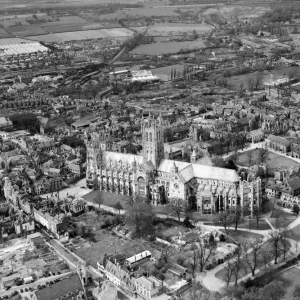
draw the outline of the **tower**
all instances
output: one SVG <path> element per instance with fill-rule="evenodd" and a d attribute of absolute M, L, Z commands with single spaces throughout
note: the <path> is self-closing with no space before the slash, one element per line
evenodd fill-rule
<path fill-rule="evenodd" d="M 149 114 L 148 118 L 142 121 L 142 136 L 143 156 L 145 162 L 151 161 L 156 169 L 159 165 L 160 161 L 164 158 L 164 138 L 163 121 L 161 116 L 155 118 Z"/>

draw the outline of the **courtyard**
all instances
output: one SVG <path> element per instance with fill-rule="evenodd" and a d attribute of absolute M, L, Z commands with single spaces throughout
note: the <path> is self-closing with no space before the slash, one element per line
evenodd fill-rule
<path fill-rule="evenodd" d="M 299 163 L 287 157 L 269 151 L 268 153 L 267 166 L 269 175 L 273 176 L 275 171 L 280 167 L 285 168 L 295 167 L 299 166 Z M 254 149 L 252 150 L 246 151 L 238 154 L 236 164 L 243 167 L 248 167 L 249 165 L 249 160 L 251 159 L 252 164 L 256 164 L 260 157 L 260 149 Z"/>

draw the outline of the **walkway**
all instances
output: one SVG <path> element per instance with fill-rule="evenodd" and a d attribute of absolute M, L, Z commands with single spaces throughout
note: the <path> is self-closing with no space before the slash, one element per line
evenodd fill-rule
<path fill-rule="evenodd" d="M 218 272 L 224 268 L 224 263 L 215 268 L 206 272 L 206 276 L 200 281 L 205 287 L 211 291 L 216 292 L 220 292 L 226 285 L 226 283 L 215 276 Z M 266 218 L 267 223 L 271 226 L 272 230 L 255 230 L 243 228 L 238 228 L 239 231 L 244 231 L 251 232 L 263 235 L 262 243 L 264 243 L 270 239 L 270 234 L 269 236 L 270 231 L 275 229 L 269 222 Z M 291 248 L 288 253 L 297 253 L 300 248 L 300 242 L 294 241 L 296 240 L 289 239 L 291 244 Z M 289 230 L 294 228 L 300 225 L 300 216 L 289 225 L 285 229 Z M 206 225 L 204 226 L 219 229 L 224 229 L 224 227 L 220 226 Z M 250 273 L 237 281 L 239 282 L 248 278 L 252 276 Z M 230 227 L 227 229 L 233 230 L 236 228 Z M 248 250 L 249 253 L 252 252 L 253 248 Z M 233 258 L 229 261 L 232 261 L 236 258 Z"/>

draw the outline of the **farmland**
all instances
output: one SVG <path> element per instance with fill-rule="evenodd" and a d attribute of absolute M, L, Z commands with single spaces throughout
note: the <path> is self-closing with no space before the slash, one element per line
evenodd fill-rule
<path fill-rule="evenodd" d="M 29 38 L 32 40 L 42 41 L 49 42 L 56 42 L 61 41 L 63 42 L 75 40 L 86 40 L 90 39 L 111 38 L 128 37 L 132 35 L 134 33 L 130 31 L 130 30 L 122 28 L 112 28 L 114 29 L 109 29 L 89 30 L 81 31 L 67 32 L 52 34 L 36 36 L 30 36 Z"/>
<path fill-rule="evenodd" d="M 262 7 L 256 6 L 255 9 L 251 6 L 241 5 L 234 5 L 232 6 L 226 6 L 214 8 L 210 8 L 206 10 L 203 14 L 208 15 L 217 13 L 225 17 L 228 17 L 236 15 L 239 16 L 256 17 L 261 15 L 270 10 L 269 8 L 261 6 Z"/>
<path fill-rule="evenodd" d="M 131 53 L 134 54 L 138 54 L 143 55 L 141 54 L 152 55 L 167 54 L 176 53 L 184 49 L 197 49 L 204 48 L 205 46 L 203 42 L 204 41 L 198 40 L 199 41 L 185 42 L 176 42 L 158 43 L 143 45 L 141 45 L 134 49 Z"/>
<path fill-rule="evenodd" d="M 209 25 L 205 24 L 193 24 L 173 23 L 164 23 L 162 24 L 156 24 L 150 27 L 149 30 L 149 35 L 156 35 L 155 32 L 159 35 L 174 33 L 182 33 L 184 32 L 196 30 L 198 32 L 207 32 L 213 28 Z"/>
<path fill-rule="evenodd" d="M 15 44 L 24 42 L 28 43 L 28 40 L 19 38 L 1 38 L 0 41 L 0 45 L 2 45 Z"/>
<path fill-rule="evenodd" d="M 171 70 L 173 69 L 177 71 L 178 72 L 182 72 L 184 69 L 184 65 L 176 64 L 178 65 L 173 65 L 165 67 L 157 68 L 151 70 L 153 74 L 158 76 L 159 77 L 163 80 L 170 80 L 171 74 Z"/>
<path fill-rule="evenodd" d="M 3 29 L 0 29 L 0 39 L 4 38 L 8 38 L 13 36 L 7 32 Z"/>
<path fill-rule="evenodd" d="M 59 33 L 76 31 L 87 30 L 100 29 L 104 27 L 101 24 L 97 23 L 85 23 L 83 24 L 80 23 L 76 24 L 70 24 L 58 25 L 42 27 L 49 33 Z"/>
<path fill-rule="evenodd" d="M 178 16 L 179 14 L 175 12 L 176 8 L 172 7 L 158 7 L 154 8 L 145 8 L 133 9 L 124 11 L 124 13 L 130 17 L 134 16 L 134 17 L 138 16 L 151 17 L 173 16 Z"/>
<path fill-rule="evenodd" d="M 24 26 L 12 26 L 6 29 L 8 32 L 15 36 L 23 36 L 38 35 L 42 35 L 47 33 L 45 30 L 40 27 L 32 25 L 28 25 Z"/>

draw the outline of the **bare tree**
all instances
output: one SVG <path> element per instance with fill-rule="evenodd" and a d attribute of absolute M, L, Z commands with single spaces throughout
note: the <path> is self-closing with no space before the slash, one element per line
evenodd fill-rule
<path fill-rule="evenodd" d="M 240 277 L 240 273 L 243 269 L 244 268 L 243 255 L 243 251 L 242 247 L 239 247 L 237 250 L 237 252 L 235 258 L 233 262 L 234 265 L 233 274 L 235 281 L 235 286 L 237 286 L 238 280 Z"/>
<path fill-rule="evenodd" d="M 259 227 L 259 223 L 261 220 L 263 215 L 262 212 L 261 208 L 257 206 L 254 206 L 253 209 L 253 217 L 254 217 L 256 221 L 256 225 L 257 229 Z"/>
<path fill-rule="evenodd" d="M 264 164 L 265 163 L 267 162 L 269 156 L 269 152 L 267 148 L 265 147 L 264 147 L 260 149 L 259 152 L 259 157 L 260 163 Z"/>
<path fill-rule="evenodd" d="M 197 253 L 198 257 L 199 258 L 197 258 L 200 270 L 202 273 L 209 259 L 215 252 L 216 247 L 216 243 L 214 241 L 212 242 L 210 241 L 206 242 L 202 240 L 201 240 L 197 243 L 198 249 Z"/>
<path fill-rule="evenodd" d="M 290 230 L 286 229 L 283 229 L 281 232 L 281 239 L 280 250 L 282 250 L 283 255 L 283 259 L 285 260 L 287 252 L 288 252 L 290 244 L 289 242 L 289 238 L 291 235 Z"/>
<path fill-rule="evenodd" d="M 270 237 L 269 241 L 270 241 L 272 247 L 272 251 L 271 249 L 275 262 L 273 263 L 277 264 L 278 263 L 278 259 L 280 254 L 280 247 L 282 238 L 281 233 L 279 230 L 272 230 L 274 231 L 270 231 L 269 235 Z"/>
<path fill-rule="evenodd" d="M 233 220 L 232 215 L 229 211 L 224 211 L 219 214 L 215 215 L 215 222 L 217 223 L 221 223 L 224 228 L 226 234 L 228 234 L 228 228 L 231 223 L 232 225 Z"/>
<path fill-rule="evenodd" d="M 191 247 L 191 251 L 192 251 L 190 256 L 189 263 L 190 266 L 192 270 L 192 276 L 195 277 L 195 272 L 198 262 L 198 248 L 196 244 L 192 244 Z"/>
<path fill-rule="evenodd" d="M 201 284 L 202 283 L 198 282 L 194 281 L 192 284 L 191 288 L 189 290 L 190 299 L 197 300 L 206 300 L 210 299 L 210 295 L 209 294 Z M 183 298 L 179 298 L 182 299 L 186 299 L 185 297 Z"/>
<path fill-rule="evenodd" d="M 228 290 L 229 285 L 234 274 L 234 270 L 235 266 L 234 263 L 233 263 L 229 260 L 224 266 L 225 274 L 225 276 L 226 286 Z"/>
<path fill-rule="evenodd" d="M 184 206 L 182 200 L 179 198 L 171 198 L 168 205 L 169 207 L 170 213 L 175 213 L 178 219 L 178 221 L 180 221 L 180 217 L 182 212 L 184 211 Z"/>
<path fill-rule="evenodd" d="M 263 244 L 259 238 L 255 239 L 257 240 L 249 240 L 245 242 L 242 246 L 244 249 L 244 254 L 243 259 L 245 263 L 250 269 L 253 277 L 255 276 L 255 272 L 258 266 L 261 253 L 261 249 L 263 245 Z"/>
<path fill-rule="evenodd" d="M 254 88 L 257 89 L 260 87 L 263 81 L 263 78 L 264 76 L 262 72 L 256 72 L 253 76 L 253 80 Z"/>
<path fill-rule="evenodd" d="M 243 214 L 242 207 L 239 205 L 235 206 L 237 207 L 231 209 L 230 212 L 232 216 L 232 220 L 235 226 L 235 231 L 237 231 L 238 225 L 241 219 Z"/>

